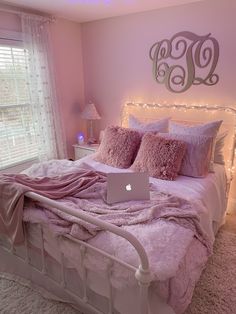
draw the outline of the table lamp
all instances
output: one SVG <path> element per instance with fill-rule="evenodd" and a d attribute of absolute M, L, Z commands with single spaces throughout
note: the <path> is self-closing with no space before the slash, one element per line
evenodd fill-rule
<path fill-rule="evenodd" d="M 88 120 L 89 122 L 89 135 L 87 143 L 89 144 L 93 144 L 96 143 L 96 139 L 94 138 L 93 131 L 93 120 L 97 120 L 101 119 L 101 118 L 96 109 L 96 107 L 94 103 L 90 103 L 88 104 L 87 104 L 81 114 L 82 119 Z"/>

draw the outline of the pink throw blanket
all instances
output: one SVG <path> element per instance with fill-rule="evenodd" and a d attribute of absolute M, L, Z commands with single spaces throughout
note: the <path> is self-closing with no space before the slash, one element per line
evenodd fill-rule
<path fill-rule="evenodd" d="M 19 244 L 24 241 L 24 237 L 22 223 L 24 200 L 24 193 L 31 191 L 52 199 L 59 199 L 69 195 L 76 197 L 83 197 L 83 193 L 87 194 L 86 191 L 94 187 L 98 183 L 103 184 L 106 180 L 106 175 L 100 172 L 87 170 L 82 170 L 77 172 L 51 178 L 46 177 L 42 178 L 32 178 L 22 174 L 13 175 L 9 174 L 9 175 L 4 174 L 0 176 L 0 234 L 5 234 L 10 238 L 13 244 Z"/>

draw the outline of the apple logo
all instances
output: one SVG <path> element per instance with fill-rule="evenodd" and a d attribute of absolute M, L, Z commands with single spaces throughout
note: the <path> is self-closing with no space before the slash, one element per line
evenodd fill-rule
<path fill-rule="evenodd" d="M 127 184 L 126 187 L 126 191 L 131 191 L 132 189 L 131 184 Z"/>

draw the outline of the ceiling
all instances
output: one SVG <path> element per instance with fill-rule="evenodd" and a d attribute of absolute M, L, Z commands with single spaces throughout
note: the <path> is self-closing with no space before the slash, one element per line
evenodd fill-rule
<path fill-rule="evenodd" d="M 71 20 L 79 22 L 84 22 L 96 20 L 111 17 L 146 11 L 166 7 L 201 1 L 204 0 L 7 0 L 8 4 L 12 4 L 16 6 L 40 11 L 65 18 Z"/>

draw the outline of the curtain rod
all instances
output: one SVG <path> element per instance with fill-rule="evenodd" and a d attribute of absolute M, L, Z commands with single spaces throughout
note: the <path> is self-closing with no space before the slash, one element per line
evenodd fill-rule
<path fill-rule="evenodd" d="M 18 41 L 16 42 L 22 42 L 22 39 L 15 39 L 3 37 L 0 37 L 0 40 L 15 41 L 14 42 Z"/>
<path fill-rule="evenodd" d="M 45 16 L 38 14 L 33 13 L 29 13 L 25 11 L 24 11 L 19 8 L 19 10 L 11 8 L 2 8 L 0 5 L 0 12 L 3 12 L 16 14 L 21 16 L 26 15 L 27 17 L 27 15 L 31 16 L 40 20 L 53 22 L 55 19 L 55 17 L 53 16 Z"/>

